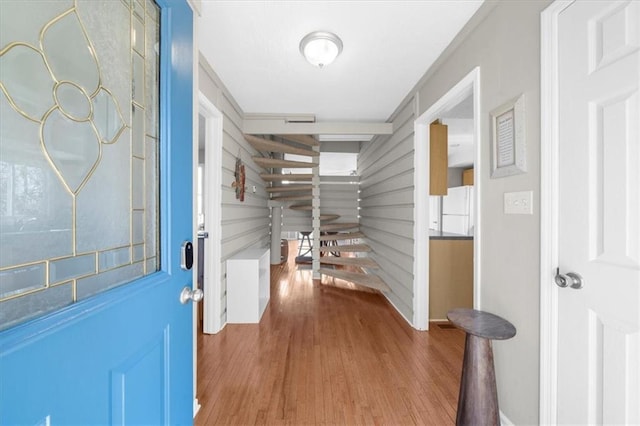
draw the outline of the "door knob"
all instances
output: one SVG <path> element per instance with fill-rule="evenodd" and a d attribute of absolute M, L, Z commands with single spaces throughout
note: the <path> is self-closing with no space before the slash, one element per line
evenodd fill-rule
<path fill-rule="evenodd" d="M 565 274 L 561 274 L 558 267 L 556 271 L 555 280 L 556 285 L 562 288 L 569 286 L 574 289 L 580 289 L 584 286 L 584 281 L 582 277 L 578 274 L 574 272 L 569 272 Z"/>
<path fill-rule="evenodd" d="M 180 294 L 180 301 L 183 305 L 191 301 L 197 303 L 203 299 L 204 295 L 203 291 L 199 288 L 193 289 L 189 286 L 185 286 L 182 290 Z"/>

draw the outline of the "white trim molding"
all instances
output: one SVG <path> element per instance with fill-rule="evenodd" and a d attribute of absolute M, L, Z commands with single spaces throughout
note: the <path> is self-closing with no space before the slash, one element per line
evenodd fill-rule
<path fill-rule="evenodd" d="M 321 134 L 328 135 L 332 134 L 345 135 L 360 135 L 364 134 L 369 135 L 388 135 L 393 133 L 393 127 L 392 123 L 388 123 L 374 122 L 370 123 L 364 122 L 309 122 L 287 121 L 287 119 L 279 117 L 275 118 L 256 118 L 244 116 L 243 125 L 243 132 L 249 134 L 299 134 L 314 135 Z"/>
<path fill-rule="evenodd" d="M 414 254 L 413 271 L 414 275 L 413 292 L 413 310 L 414 314 L 413 327 L 419 330 L 429 330 L 429 325 L 429 244 L 429 192 L 430 182 L 429 163 L 430 159 L 429 146 L 430 142 L 428 128 L 428 124 L 422 123 L 423 114 L 414 125 L 415 136 L 414 143 Z"/>
<path fill-rule="evenodd" d="M 192 194 L 196 194 L 197 186 L 198 140 L 198 117 L 199 105 L 197 97 L 192 95 Z M 192 390 L 194 398 L 194 405 L 197 400 L 198 358 L 197 344 L 198 326 L 198 307 L 194 302 L 192 314 L 192 354 L 193 364 L 192 368 L 193 374 L 193 379 Z M 199 45 L 198 30 L 199 21 L 194 15 L 193 20 L 193 69 L 192 94 L 198 93 L 199 75 Z M 192 223 L 194 235 L 192 237 L 194 253 L 198 253 L 197 236 L 197 232 L 195 224 L 197 224 L 197 197 L 192 197 Z M 197 282 L 197 261 L 196 266 L 192 272 L 192 285 Z"/>
<path fill-rule="evenodd" d="M 194 13 L 198 17 L 202 15 L 202 0 L 187 0 L 188 3 L 190 7 Z"/>
<path fill-rule="evenodd" d="M 500 425 L 503 426 L 515 426 L 515 424 L 506 416 L 502 410 L 500 410 L 499 413 Z"/>
<path fill-rule="evenodd" d="M 196 397 L 195 399 L 194 397 L 193 406 L 193 416 L 194 420 L 199 411 L 201 407 L 201 405 Z"/>
<path fill-rule="evenodd" d="M 207 182 L 205 200 L 205 227 L 208 234 L 207 242 L 206 259 L 204 263 L 204 272 L 208 285 L 204 285 L 204 312 L 203 331 L 210 334 L 219 332 L 222 328 L 221 319 L 222 314 L 221 297 L 221 258 L 222 254 L 221 243 L 221 197 L 222 175 L 223 115 L 203 93 L 199 91 L 199 112 L 205 119 L 205 182 Z"/>
<path fill-rule="evenodd" d="M 413 270 L 414 276 L 413 288 L 414 292 L 413 305 L 414 310 L 413 327 L 419 330 L 428 330 L 429 324 L 429 194 L 430 175 L 429 158 L 429 124 L 433 121 L 448 108 L 455 105 L 472 93 L 474 105 L 474 139 L 475 149 L 474 160 L 475 176 L 482 176 L 483 165 L 481 161 L 480 137 L 481 131 L 480 108 L 480 68 L 476 67 L 436 102 L 425 112 L 416 119 L 414 126 L 415 133 L 414 140 L 414 262 Z M 475 220 L 474 237 L 474 308 L 480 308 L 480 288 L 479 279 L 480 275 L 481 239 L 480 215 L 481 187 L 480 179 L 475 179 L 475 191 L 474 216 Z M 416 108 L 420 102 L 416 99 Z"/>
<path fill-rule="evenodd" d="M 560 13 L 574 1 L 557 0 L 541 13 L 541 163 L 540 167 L 541 181 L 540 199 L 541 219 L 540 242 L 540 383 L 539 424 L 557 424 L 557 352 L 558 348 L 557 333 L 558 321 L 557 288 L 553 283 L 553 271 L 557 264 L 558 255 L 557 238 L 558 226 L 557 222 L 558 178 L 559 165 L 558 160 L 558 19 Z"/>

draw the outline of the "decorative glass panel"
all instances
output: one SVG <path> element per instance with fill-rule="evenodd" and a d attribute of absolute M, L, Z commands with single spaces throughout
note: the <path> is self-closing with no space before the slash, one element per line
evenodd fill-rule
<path fill-rule="evenodd" d="M 132 109 L 132 152 L 134 157 L 144 158 L 145 128 L 145 111 L 140 107 L 134 105 Z"/>
<path fill-rule="evenodd" d="M 64 283 L 64 284 L 48 287 L 46 291 L 39 291 L 26 294 L 16 298 L 11 298 L 4 300 L 0 306 L 0 323 L 5 324 L 5 326 L 18 323 L 69 305 L 73 303 L 73 283 Z"/>
<path fill-rule="evenodd" d="M 38 263 L 0 271 L 0 297 L 5 298 L 38 289 L 44 287 L 46 271 L 46 267 L 45 263 Z"/>
<path fill-rule="evenodd" d="M 144 263 L 134 263 L 118 268 L 114 269 L 95 275 L 77 280 L 76 285 L 77 291 L 76 296 L 77 300 L 85 299 L 98 293 L 123 284 L 143 275 Z"/>
<path fill-rule="evenodd" d="M 132 43 L 134 47 L 135 51 L 136 51 L 144 56 L 144 42 L 145 36 L 144 29 L 144 25 L 142 22 L 143 19 L 136 16 L 136 18 L 132 20 L 132 22 L 134 29 L 132 33 Z"/>
<path fill-rule="evenodd" d="M 144 61 L 143 57 L 136 53 L 132 54 L 133 76 L 133 91 L 134 101 L 139 104 L 143 104 L 144 80 Z"/>
<path fill-rule="evenodd" d="M 133 261 L 136 262 L 144 260 L 144 256 L 145 250 L 144 244 L 139 244 L 141 245 L 137 245 L 133 246 Z"/>
<path fill-rule="evenodd" d="M 134 16 L 138 17 L 143 18 L 145 13 L 145 8 L 144 1 L 134 0 L 133 0 Z"/>
<path fill-rule="evenodd" d="M 70 257 L 65 259 L 61 259 L 49 262 L 49 283 L 52 284 L 67 281 L 71 279 L 96 274 L 96 257 L 95 253 L 83 255 Z"/>
<path fill-rule="evenodd" d="M 101 272 L 107 270 L 116 268 L 121 266 L 131 264 L 131 247 L 122 247 L 124 248 L 115 249 L 106 251 L 99 254 L 99 269 Z"/>
<path fill-rule="evenodd" d="M 159 270 L 158 235 L 158 212 L 159 22 L 159 8 L 150 0 L 113 1 L 109 0 L 60 0 L 35 3 L 21 0 L 2 0 L 0 16 L 0 219 L 0 330 Z"/>

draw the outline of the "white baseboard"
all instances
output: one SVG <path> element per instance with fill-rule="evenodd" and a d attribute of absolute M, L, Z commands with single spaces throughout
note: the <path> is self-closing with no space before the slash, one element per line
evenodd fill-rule
<path fill-rule="evenodd" d="M 201 406 L 199 403 L 197 398 L 194 398 L 193 405 L 193 418 L 195 418 L 201 407 Z"/>
<path fill-rule="evenodd" d="M 413 324 L 401 311 L 389 298 L 385 293 L 381 293 L 383 296 L 391 305 L 396 311 L 411 327 L 415 329 L 414 325 Z"/>
<path fill-rule="evenodd" d="M 501 409 L 500 412 L 500 420 L 501 426 L 515 426 L 513 422 L 509 419 L 507 417 L 502 411 Z"/>

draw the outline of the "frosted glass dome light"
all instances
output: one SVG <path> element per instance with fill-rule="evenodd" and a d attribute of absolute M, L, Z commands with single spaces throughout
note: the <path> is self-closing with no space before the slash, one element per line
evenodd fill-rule
<path fill-rule="evenodd" d="M 320 31 L 316 31 L 309 34 L 302 39 L 300 43 L 300 51 L 307 61 L 313 65 L 321 68 L 333 62 L 342 50 L 343 46 L 341 39 L 336 35 L 332 33 Z"/>

